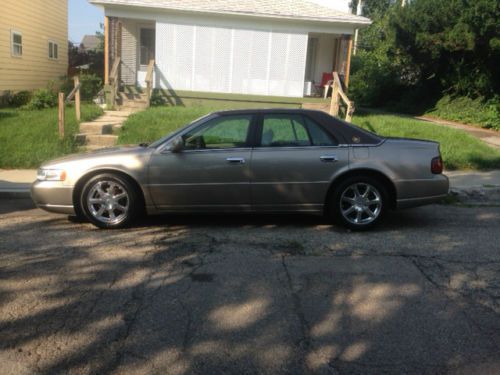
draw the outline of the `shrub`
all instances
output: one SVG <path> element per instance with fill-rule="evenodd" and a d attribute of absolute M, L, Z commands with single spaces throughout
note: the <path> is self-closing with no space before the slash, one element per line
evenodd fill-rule
<path fill-rule="evenodd" d="M 102 81 L 100 77 L 94 74 L 83 73 L 79 75 L 80 83 L 80 92 L 81 100 L 90 101 L 96 97 L 97 93 L 101 90 L 102 86 Z M 62 78 L 61 90 L 65 93 L 66 96 L 73 90 L 74 86 L 74 81 L 72 77 L 71 78 L 66 76 Z"/>
<path fill-rule="evenodd" d="M 29 110 L 35 110 L 54 107 L 57 105 L 57 96 L 55 92 L 49 89 L 37 89 L 33 94 L 30 102 L 22 108 Z"/>
<path fill-rule="evenodd" d="M 11 106 L 16 107 L 20 107 L 25 105 L 29 103 L 33 94 L 29 91 L 19 91 L 19 92 L 13 95 L 8 98 L 8 104 Z"/>

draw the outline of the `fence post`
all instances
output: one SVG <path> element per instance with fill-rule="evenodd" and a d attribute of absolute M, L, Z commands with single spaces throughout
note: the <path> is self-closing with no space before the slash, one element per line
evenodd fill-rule
<path fill-rule="evenodd" d="M 65 113 L 64 92 L 59 92 L 58 97 L 58 123 L 59 137 L 62 138 L 64 137 L 64 133 Z"/>
<path fill-rule="evenodd" d="M 79 122 L 81 118 L 80 96 L 80 88 L 78 88 L 75 94 L 75 104 L 76 120 Z M 79 83 L 79 78 L 80 77 L 76 76 L 74 78 L 74 86 L 75 88 L 78 87 Z"/>
<path fill-rule="evenodd" d="M 330 115 L 334 116 L 338 116 L 340 103 L 339 102 L 339 89 L 337 84 L 338 83 L 334 81 L 333 85 L 331 102 L 330 109 Z"/>

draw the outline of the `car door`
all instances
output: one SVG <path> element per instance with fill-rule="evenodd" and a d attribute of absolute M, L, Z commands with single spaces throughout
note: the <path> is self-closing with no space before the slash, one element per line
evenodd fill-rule
<path fill-rule="evenodd" d="M 180 135 L 184 146 L 180 152 L 171 152 L 168 147 L 153 154 L 150 161 L 148 186 L 153 200 L 158 209 L 170 211 L 194 210 L 204 211 L 217 210 L 250 209 L 249 164 L 251 156 L 251 149 L 248 144 L 254 116 L 246 114 L 238 115 L 219 115 L 209 118 L 204 122 Z"/>
<path fill-rule="evenodd" d="M 338 169 L 348 167 L 348 147 L 340 144 L 324 127 L 313 120 L 306 115 L 286 113 L 270 113 L 262 115 L 259 123 L 258 140 L 252 155 L 251 169 L 252 177 L 251 192 L 253 209 L 257 211 L 318 211 L 322 210 L 332 177 Z"/>

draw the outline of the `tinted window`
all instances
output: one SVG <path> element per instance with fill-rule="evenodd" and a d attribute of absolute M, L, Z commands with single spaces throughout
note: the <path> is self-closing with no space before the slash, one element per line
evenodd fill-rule
<path fill-rule="evenodd" d="M 241 115 L 239 116 L 224 116 L 213 119 L 199 126 L 183 136 L 185 145 L 185 149 L 210 149 L 233 148 L 244 147 L 246 143 L 251 121 L 251 115 Z"/>
<path fill-rule="evenodd" d="M 277 114 L 275 115 L 265 115 L 263 121 L 263 127 L 261 141 L 261 146 L 268 147 L 318 146 L 328 146 L 336 144 L 326 132 L 317 124 L 313 121 L 300 115 L 285 115 Z"/>

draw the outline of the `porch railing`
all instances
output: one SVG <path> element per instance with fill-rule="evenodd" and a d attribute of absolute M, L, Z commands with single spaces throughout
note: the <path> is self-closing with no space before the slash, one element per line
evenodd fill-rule
<path fill-rule="evenodd" d="M 147 103 L 148 107 L 150 106 L 153 88 L 153 75 L 155 63 L 155 59 L 151 59 L 149 62 L 147 69 L 145 80 L 146 85 L 146 89 Z"/>
<path fill-rule="evenodd" d="M 347 107 L 345 120 L 348 122 L 352 122 L 352 117 L 355 109 L 354 102 L 350 100 L 344 91 L 342 83 L 339 76 L 337 72 L 333 72 L 332 95 L 330 109 L 330 115 L 334 116 L 338 116 L 340 109 L 340 99 L 342 99 Z"/>
<path fill-rule="evenodd" d="M 114 60 L 110 74 L 109 78 L 111 89 L 111 94 L 110 92 L 111 100 L 111 104 L 112 106 L 116 105 L 116 99 L 118 95 L 119 85 L 119 67 L 121 62 L 121 58 L 117 56 Z"/>

